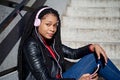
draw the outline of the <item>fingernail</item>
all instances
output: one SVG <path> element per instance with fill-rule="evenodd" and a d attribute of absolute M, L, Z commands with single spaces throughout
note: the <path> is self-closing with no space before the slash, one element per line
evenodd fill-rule
<path fill-rule="evenodd" d="M 107 63 L 104 64 L 107 65 Z"/>
<path fill-rule="evenodd" d="M 100 57 L 97 58 L 100 59 Z"/>

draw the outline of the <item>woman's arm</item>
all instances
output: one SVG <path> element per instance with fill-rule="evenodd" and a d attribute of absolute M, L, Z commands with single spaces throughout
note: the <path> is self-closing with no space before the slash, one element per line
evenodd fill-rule
<path fill-rule="evenodd" d="M 73 49 L 64 45 L 62 45 L 62 49 L 65 57 L 67 58 L 76 59 L 80 58 L 90 53 L 95 53 L 97 56 L 99 60 L 101 57 L 102 55 L 105 61 L 105 65 L 107 62 L 107 58 L 108 60 L 105 50 L 98 44 L 90 44 L 88 45 L 87 45 L 77 49 Z"/>
<path fill-rule="evenodd" d="M 73 49 L 67 46 L 63 45 L 62 44 L 62 49 L 65 57 L 67 58 L 74 59 L 78 59 L 90 53 L 92 53 L 91 49 L 90 51 L 90 46 L 92 44 L 87 45 L 76 49 Z"/>

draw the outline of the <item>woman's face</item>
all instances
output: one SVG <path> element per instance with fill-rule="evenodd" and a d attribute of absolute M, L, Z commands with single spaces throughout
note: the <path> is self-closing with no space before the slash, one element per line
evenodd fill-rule
<path fill-rule="evenodd" d="M 48 14 L 44 15 L 41 21 L 41 23 L 38 28 L 38 31 L 41 36 L 46 39 L 51 39 L 53 37 L 57 30 L 58 19 L 57 18 L 54 14 Z"/>

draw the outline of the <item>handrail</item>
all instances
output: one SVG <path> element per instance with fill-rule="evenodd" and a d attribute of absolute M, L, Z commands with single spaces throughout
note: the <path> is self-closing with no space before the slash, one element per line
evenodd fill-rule
<path fill-rule="evenodd" d="M 14 67 L 13 67 L 9 69 L 5 70 L 1 72 L 0 73 L 0 77 L 10 73 L 13 72 L 17 70 L 17 66 L 16 66 Z"/>
<path fill-rule="evenodd" d="M 24 6 L 25 4 L 26 6 L 26 3 L 30 0 L 24 0 L 19 4 L 18 4 L 12 13 L 7 17 L 6 18 L 0 25 L 0 33 L 6 28 L 13 19 L 17 16 L 18 12 L 22 10 Z"/>
<path fill-rule="evenodd" d="M 23 17 L 22 15 L 22 19 L 16 24 L 14 28 L 2 42 L 1 44 L 0 42 L 0 52 L 2 48 L 3 51 L 3 49 L 3 47 L 5 48 L 4 51 L 5 49 L 6 50 L 1 60 L 0 58 L 0 65 L 1 65 L 5 58 L 9 53 L 12 48 L 16 43 L 19 39 L 22 33 L 23 32 L 19 33 L 15 30 L 19 28 L 20 29 L 24 27 L 19 26 L 21 21 L 22 21 L 27 14 L 28 14 L 30 13 L 26 13 Z M 20 14 L 17 12 L 20 12 L 22 10 L 29 11 L 34 9 L 38 7 L 43 5 L 44 4 L 46 0 L 36 0 L 34 4 L 30 7 L 25 6 L 29 0 L 24 0 L 19 4 L 17 5 L 12 13 L 0 24 L 0 33 L 9 25 L 7 24 L 11 24 L 9 23 L 18 15 L 16 14 Z M 5 42 L 8 41 L 8 37 L 10 41 L 12 39 L 8 36 L 11 36 L 11 34 L 18 34 L 18 36 L 14 38 L 15 39 L 11 41 L 15 43 L 14 44 L 12 43 L 8 44 L 11 45 L 12 45 L 7 51 L 6 48 L 6 47 L 3 46 L 3 45 L 7 43 Z M 17 66 L 15 66 L 13 67 L 8 69 L 1 72 L 0 73 L 0 77 L 8 74 L 17 70 Z"/>

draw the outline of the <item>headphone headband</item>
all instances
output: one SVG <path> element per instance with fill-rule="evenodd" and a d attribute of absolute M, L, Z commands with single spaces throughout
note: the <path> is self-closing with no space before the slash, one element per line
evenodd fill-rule
<path fill-rule="evenodd" d="M 51 7 L 45 7 L 41 9 L 40 9 L 37 14 L 36 17 L 38 19 L 39 14 L 46 9 L 49 9 Z"/>
<path fill-rule="evenodd" d="M 40 20 L 38 17 L 39 17 L 40 13 L 46 9 L 49 9 L 51 7 L 45 7 L 41 9 L 37 12 L 34 23 L 34 26 L 37 27 L 39 26 L 41 21 Z"/>

